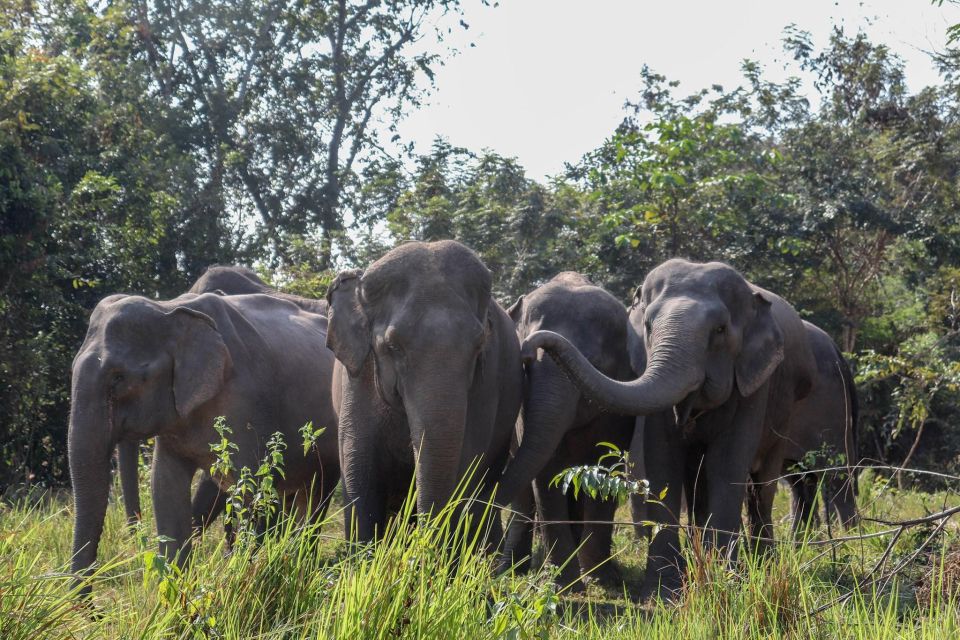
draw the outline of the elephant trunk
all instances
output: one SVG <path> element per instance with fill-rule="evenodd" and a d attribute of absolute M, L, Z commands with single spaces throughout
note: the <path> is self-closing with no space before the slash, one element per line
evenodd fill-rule
<path fill-rule="evenodd" d="M 128 527 L 135 527 L 141 519 L 141 511 L 139 489 L 139 441 L 121 441 L 117 446 L 122 493 Z"/>
<path fill-rule="evenodd" d="M 436 391 L 434 386 L 432 392 L 414 391 L 412 395 L 415 401 L 405 402 L 416 462 L 417 507 L 419 512 L 425 513 L 442 508 L 453 495 L 458 483 L 465 432 L 467 401 L 466 393 L 449 390 Z"/>
<path fill-rule="evenodd" d="M 111 405 L 106 399 L 94 400 L 78 399 L 75 392 L 71 414 L 68 437 L 68 452 L 74 500 L 75 515 L 72 562 L 71 567 L 78 581 L 90 574 L 97 557 L 97 550 L 103 529 L 110 485 L 111 419 Z M 89 593 L 89 586 L 84 586 L 81 593 Z"/>
<path fill-rule="evenodd" d="M 545 358 L 531 364 L 528 368 L 528 387 L 524 397 L 522 412 L 522 435 L 519 445 L 502 478 L 496 497 L 497 504 L 509 504 L 526 489 L 555 453 L 564 436 L 572 425 L 580 398 L 579 392 L 551 360 Z"/>
<path fill-rule="evenodd" d="M 595 369 L 583 354 L 563 336 L 549 331 L 539 331 L 534 333 L 524 342 L 523 351 L 525 358 L 533 358 L 538 347 L 547 351 L 580 389 L 584 396 L 608 412 L 624 415 L 647 415 L 668 409 L 676 405 L 701 386 L 703 381 L 703 370 L 695 356 L 695 346 L 689 336 L 680 334 L 673 338 L 663 337 L 652 351 L 646 369 L 640 377 L 632 381 L 623 382 L 611 379 Z"/>

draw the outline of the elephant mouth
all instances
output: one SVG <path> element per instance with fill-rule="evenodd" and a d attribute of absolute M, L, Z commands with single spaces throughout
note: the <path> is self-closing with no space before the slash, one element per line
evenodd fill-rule
<path fill-rule="evenodd" d="M 673 407 L 675 422 L 676 427 L 688 430 L 694 426 L 696 419 L 703 411 L 698 411 L 695 415 L 694 412 L 699 393 L 695 392 L 690 394 L 678 404 Z"/>

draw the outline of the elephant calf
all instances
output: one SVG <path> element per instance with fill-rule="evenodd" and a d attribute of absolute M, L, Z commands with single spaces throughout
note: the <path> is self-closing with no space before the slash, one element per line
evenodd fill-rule
<path fill-rule="evenodd" d="M 556 474 L 571 466 L 595 463 L 603 451 L 597 448 L 597 443 L 607 441 L 625 450 L 630 442 L 636 418 L 607 413 L 588 401 L 555 363 L 543 353 L 538 358 L 526 364 L 520 444 L 500 486 L 506 496 L 515 492 L 514 484 L 533 477 L 537 510 L 550 559 L 557 566 L 562 566 L 560 582 L 582 589 L 581 572 L 587 573 L 604 583 L 613 584 L 619 581 L 617 571 L 609 561 L 616 500 L 599 501 L 582 494 L 576 502 L 549 484 Z M 619 380 L 631 379 L 632 371 L 627 352 L 627 315 L 625 307 L 611 295 L 578 273 L 564 272 L 516 302 L 508 311 L 521 339 L 538 329 L 548 329 L 564 336 L 584 354 L 597 369 Z M 508 533 L 509 547 L 524 542 L 519 530 L 523 525 L 515 518 Z M 587 521 L 581 525 L 570 524 L 575 520 Z M 522 504 L 516 504 L 517 511 L 525 510 Z M 512 549 L 516 557 L 521 549 Z"/>
<path fill-rule="evenodd" d="M 233 454 L 233 466 L 256 468 L 265 453 L 266 439 L 279 430 L 286 445 L 284 460 L 285 477 L 276 479 L 280 494 L 303 494 L 316 483 L 316 507 L 330 495 L 339 478 L 336 416 L 330 396 L 333 355 L 325 346 L 327 318 L 308 312 L 290 302 L 265 295 L 224 296 L 187 294 L 170 301 L 154 301 L 138 296 L 113 295 L 99 302 L 92 315 L 85 340 L 74 361 L 68 441 L 70 466 L 75 502 L 75 521 L 72 569 L 79 576 L 88 573 L 95 560 L 103 526 L 110 481 L 109 453 L 117 443 L 156 437 L 151 486 L 158 533 L 169 540 L 161 542 L 161 551 L 170 559 L 189 555 L 191 531 L 191 481 L 197 468 L 209 468 L 214 458 L 209 446 L 220 439 L 213 426 L 216 417 L 224 415 L 238 449 Z M 304 456 L 300 428 L 309 421 L 326 429 L 312 450 Z M 218 478 L 222 486 L 230 479 Z"/>

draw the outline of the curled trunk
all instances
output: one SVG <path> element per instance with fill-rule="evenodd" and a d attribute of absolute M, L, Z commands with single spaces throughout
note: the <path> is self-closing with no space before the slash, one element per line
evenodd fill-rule
<path fill-rule="evenodd" d="M 563 336 L 549 331 L 537 331 L 524 342 L 524 357 L 533 357 L 536 347 L 545 349 L 580 389 L 584 396 L 608 412 L 624 415 L 647 415 L 668 409 L 679 403 L 701 385 L 703 377 L 702 370 L 691 357 L 689 342 L 681 337 L 664 344 L 653 351 L 643 375 L 632 381 L 621 382 L 608 377 L 594 368 L 585 356 Z"/>
<path fill-rule="evenodd" d="M 523 433 L 518 448 L 503 475 L 496 496 L 496 503 L 503 505 L 508 504 L 529 489 L 532 481 L 552 457 L 572 424 L 577 411 L 580 395 L 567 379 L 549 360 L 531 366 L 529 390 L 522 406 L 522 421 Z"/>

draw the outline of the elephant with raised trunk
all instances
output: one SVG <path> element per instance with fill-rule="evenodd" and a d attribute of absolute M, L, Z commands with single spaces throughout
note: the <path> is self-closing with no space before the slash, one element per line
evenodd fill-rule
<path fill-rule="evenodd" d="M 796 404 L 809 393 L 815 368 L 805 329 L 795 310 L 778 296 L 753 285 L 728 265 L 672 259 L 651 270 L 636 295 L 630 313 L 630 354 L 635 370 L 644 372 L 638 379 L 623 383 L 604 375 L 572 344 L 560 334 L 541 330 L 530 335 L 523 345 L 524 359 L 532 362 L 539 347 L 548 350 L 586 396 L 610 412 L 647 416 L 644 427 L 644 462 L 653 495 L 667 489 L 663 502 L 649 505 L 648 519 L 665 525 L 651 541 L 641 598 L 672 595 L 680 586 L 683 573 L 678 531 L 681 491 L 685 491 L 692 522 L 706 529 L 706 545 L 736 553 L 733 545 L 741 528 L 741 510 L 748 478 L 753 481 L 749 502 L 752 535 L 761 541 L 772 537 L 772 516 L 767 498 L 775 492 L 787 440 L 782 437 Z"/>
<path fill-rule="evenodd" d="M 470 465 L 479 460 L 474 477 L 482 494 L 487 496 L 507 463 L 511 438 L 520 404 L 521 368 L 519 345 L 512 322 L 491 296 L 491 274 L 475 253 L 453 240 L 429 243 L 411 242 L 393 249 L 365 270 L 340 273 L 329 288 L 330 320 L 328 343 L 337 357 L 333 396 L 340 412 L 340 452 L 344 483 L 347 537 L 368 542 L 383 533 L 389 512 L 401 504 L 415 473 L 418 512 L 426 513 L 447 503 Z"/>
<path fill-rule="evenodd" d="M 615 500 L 594 500 L 583 494 L 575 503 L 557 487 L 550 488 L 550 481 L 564 469 L 576 465 L 593 464 L 605 452 L 596 445 L 607 441 L 625 450 L 629 445 L 636 418 L 607 413 L 588 401 L 550 358 L 542 355 L 525 366 L 520 445 L 500 486 L 506 496 L 517 490 L 515 483 L 527 481 L 533 475 L 537 511 L 550 560 L 561 568 L 560 583 L 582 588 L 581 575 L 590 572 L 591 577 L 608 584 L 620 583 L 618 574 L 610 560 Z M 627 380 L 633 376 L 627 353 L 627 311 L 619 301 L 578 273 L 566 271 L 520 299 L 508 310 L 521 339 L 538 330 L 548 329 L 564 336 L 583 353 L 598 370 L 618 380 Z M 520 518 L 514 518 L 508 531 L 508 546 L 516 559 L 528 552 L 530 529 Z M 515 506 L 518 511 L 526 510 L 522 503 Z"/>
<path fill-rule="evenodd" d="M 169 559 L 186 559 L 191 547 L 191 481 L 198 468 L 209 468 L 214 459 L 210 444 L 220 441 L 213 422 L 224 415 L 238 449 L 233 455 L 234 468 L 257 467 L 264 454 L 266 440 L 277 430 L 283 435 L 285 477 L 276 479 L 279 493 L 298 499 L 314 487 L 315 514 L 338 482 L 337 417 L 330 396 L 333 356 L 325 347 L 327 318 L 307 312 L 290 302 L 264 295 L 223 296 L 186 294 L 170 301 L 154 301 L 138 296 L 113 295 L 99 302 L 92 315 L 85 340 L 74 361 L 68 446 L 76 512 L 72 567 L 79 578 L 88 573 L 95 561 L 102 531 L 110 482 L 109 454 L 115 444 L 156 437 L 151 487 L 161 550 Z M 300 428 L 309 421 L 326 429 L 311 451 L 304 456 Z M 216 478 L 222 486 L 232 479 Z"/>
<path fill-rule="evenodd" d="M 792 492 L 793 525 L 795 533 L 808 523 L 815 524 L 817 520 L 816 509 L 818 488 L 823 501 L 825 517 L 829 520 L 836 516 L 843 527 L 853 526 L 858 520 L 856 500 L 859 457 L 857 431 L 859 405 L 853 374 L 848 363 L 828 334 L 815 325 L 803 321 L 816 363 L 816 372 L 810 394 L 798 403 L 790 421 L 788 441 L 784 454 L 785 461 L 784 472 L 788 477 Z M 812 471 L 798 475 L 792 470 L 798 462 Z M 815 470 L 836 467 L 847 467 L 821 472 Z"/>

